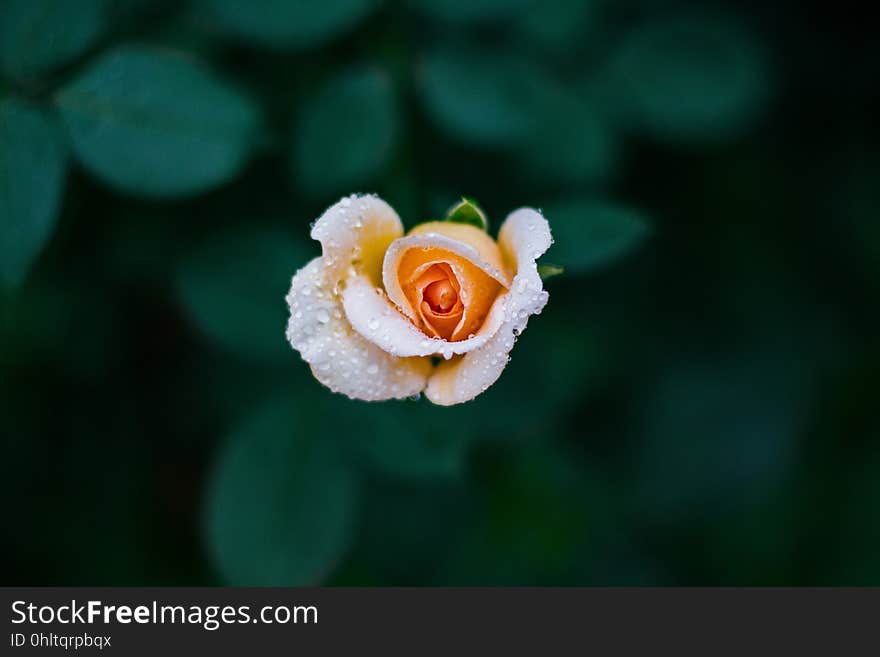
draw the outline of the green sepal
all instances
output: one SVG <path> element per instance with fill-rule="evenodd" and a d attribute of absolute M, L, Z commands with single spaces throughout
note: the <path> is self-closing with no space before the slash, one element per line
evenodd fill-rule
<path fill-rule="evenodd" d="M 447 212 L 444 220 L 447 221 L 472 225 L 484 231 L 488 231 L 489 226 L 487 217 L 483 211 L 475 201 L 466 197 L 462 197 L 461 201 L 451 206 Z"/>
<path fill-rule="evenodd" d="M 538 265 L 538 272 L 542 280 L 545 281 L 563 274 L 566 269 L 562 266 L 549 263 Z"/>

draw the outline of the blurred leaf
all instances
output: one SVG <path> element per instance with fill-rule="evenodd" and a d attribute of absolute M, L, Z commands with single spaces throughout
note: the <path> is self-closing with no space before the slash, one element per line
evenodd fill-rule
<path fill-rule="evenodd" d="M 595 103 L 572 94 L 565 86 L 552 84 L 547 80 L 541 95 L 536 101 L 536 115 L 539 119 L 528 136 L 520 145 L 520 156 L 524 169 L 531 177 L 556 184 L 575 184 L 606 180 L 617 166 L 620 159 L 618 138 L 609 122 L 601 113 Z"/>
<path fill-rule="evenodd" d="M 305 249 L 283 232 L 269 228 L 252 229 L 231 228 L 214 236 L 192 251 L 181 264 L 178 275 L 178 291 L 183 304 L 198 327 L 212 340 L 229 351 L 269 361 L 291 356 L 292 352 L 285 339 L 286 311 L 285 298 L 293 274 L 308 261 Z"/>
<path fill-rule="evenodd" d="M 365 69 L 347 73 L 333 79 L 303 107 L 292 150 L 292 166 L 297 184 L 316 196 L 349 191 L 373 180 L 385 167 L 393 149 L 397 130 L 398 114 L 391 78 L 383 72 L 375 69 Z"/>
<path fill-rule="evenodd" d="M 226 182 L 241 170 L 255 146 L 260 126 L 259 110 L 250 99 L 197 61 L 163 51 L 135 46 L 124 46 L 105 55 L 59 92 L 56 100 L 71 137 L 74 151 L 80 161 L 103 181 L 120 190 L 148 197 L 176 197 L 199 193 Z"/>
<path fill-rule="evenodd" d="M 0 98 L 0 285 L 7 287 L 17 286 L 23 281 L 31 265 L 50 237 L 55 226 L 63 191 L 66 168 L 66 151 L 61 134 L 52 117 L 37 107 L 9 98 Z"/>
<path fill-rule="evenodd" d="M 747 129 L 768 99 L 769 71 L 762 50 L 751 34 L 729 19 L 694 15 L 654 20 L 631 32 L 612 55 L 609 70 L 612 93 L 616 100 L 612 111 L 635 128 L 660 139 L 683 140 L 712 140 L 736 136 Z"/>
<path fill-rule="evenodd" d="M 650 233 L 650 224 L 642 214 L 632 209 L 609 202 L 594 200 L 570 199 L 547 205 L 542 210 L 549 221 L 554 239 L 554 245 L 549 252 L 549 257 L 562 265 L 573 274 L 584 274 L 608 265 L 630 253 L 642 244 Z"/>
<path fill-rule="evenodd" d="M 253 415 L 234 431 L 221 451 L 207 489 L 206 527 L 209 545 L 216 563 L 226 582 L 233 585 L 287 586 L 317 584 L 323 581 L 347 549 L 353 525 L 357 494 L 357 483 L 352 473 L 334 457 L 333 442 L 319 432 L 302 432 L 295 397 L 268 406 Z"/>
<path fill-rule="evenodd" d="M 528 135 L 535 121 L 532 111 L 536 86 L 540 84 L 541 75 L 528 60 L 504 53 L 477 52 L 466 48 L 442 48 L 429 53 L 417 71 L 423 106 L 432 119 L 451 135 L 468 142 L 498 146 L 508 146 Z"/>
<path fill-rule="evenodd" d="M 476 2 L 469 0 L 410 0 L 411 4 L 434 17 L 453 22 L 489 21 L 503 18 L 517 12 L 535 0 L 480 0 Z"/>
<path fill-rule="evenodd" d="M 456 223 L 461 223 L 471 225 L 484 231 L 488 231 L 489 223 L 484 211 L 480 207 L 474 200 L 462 197 L 462 199 L 447 210 L 444 220 Z"/>
<path fill-rule="evenodd" d="M 0 5 L 0 71 L 11 78 L 29 78 L 45 74 L 75 58 L 96 42 L 105 26 L 107 15 L 107 0 L 4 0 Z"/>
<path fill-rule="evenodd" d="M 316 46 L 350 30 L 378 6 L 380 0 L 325 0 L 321 1 L 287 0 L 251 0 L 244 2 L 237 0 L 197 0 L 196 7 L 199 17 L 217 26 L 220 30 L 240 39 L 259 45 L 276 48 L 300 48 Z"/>
<path fill-rule="evenodd" d="M 369 468 L 387 476 L 403 479 L 447 479 L 462 475 L 464 457 L 467 447 L 479 434 L 473 419 L 472 409 L 466 407 L 448 408 L 435 406 L 423 400 L 419 402 L 404 402 L 362 405 L 348 412 L 349 420 L 356 424 L 356 428 L 350 428 L 342 434 L 352 437 L 352 446 Z M 345 412 L 340 403 L 339 414 Z M 449 430 L 450 425 L 456 427 L 454 431 Z"/>

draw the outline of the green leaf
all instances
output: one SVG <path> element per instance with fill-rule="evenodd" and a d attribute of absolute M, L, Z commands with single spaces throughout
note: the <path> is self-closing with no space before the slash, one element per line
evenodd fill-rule
<path fill-rule="evenodd" d="M 558 262 L 573 274 L 583 274 L 608 265 L 630 253 L 643 243 L 650 233 L 650 224 L 642 214 L 632 209 L 609 202 L 575 199 L 548 205 L 544 209 L 544 214 L 550 223 L 554 238 L 554 244 L 549 253 L 549 257 Z"/>
<path fill-rule="evenodd" d="M 313 98 L 304 106 L 294 138 L 291 156 L 293 173 L 297 184 L 317 196 L 348 191 L 368 183 L 381 173 L 388 161 L 394 146 L 398 110 L 390 77 L 377 69 L 365 69 L 347 73 L 333 79 Z"/>
<path fill-rule="evenodd" d="M 241 227 L 221 232 L 195 248 L 181 264 L 177 281 L 179 297 L 195 324 L 211 341 L 231 352 L 270 362 L 293 355 L 284 335 L 287 314 L 284 299 L 295 271 L 309 261 L 304 247 L 277 229 L 255 229 Z"/>
<path fill-rule="evenodd" d="M 254 103 L 240 91 L 195 60 L 144 47 L 124 46 L 105 55 L 59 93 L 56 100 L 69 132 L 75 154 L 82 164 L 109 185 L 122 191 L 148 197 L 177 197 L 199 193 L 228 181 L 241 170 L 254 148 L 260 128 L 260 114 Z"/>
<path fill-rule="evenodd" d="M 488 232 L 489 223 L 485 213 L 473 199 L 462 197 L 461 201 L 455 204 L 448 209 L 444 220 L 449 222 L 460 223 L 471 225 Z"/>
<path fill-rule="evenodd" d="M 666 18 L 644 24 L 625 38 L 610 60 L 608 82 L 615 105 L 612 109 L 615 115 L 624 117 L 631 127 L 660 139 L 681 140 L 712 140 L 736 136 L 747 129 L 764 106 L 768 96 L 769 70 L 761 48 L 750 33 L 738 27 L 735 21 L 718 17 L 684 16 L 676 18 Z"/>
<path fill-rule="evenodd" d="M 34 106 L 9 98 L 0 98 L 0 285 L 13 288 L 23 281 L 31 265 L 50 237 L 55 226 L 62 197 L 66 170 L 66 155 L 62 135 L 51 116 Z"/>
<path fill-rule="evenodd" d="M 107 23 L 107 0 L 6 0 L 0 4 L 0 71 L 11 78 L 30 78 L 45 74 L 77 57 L 97 41 Z"/>
<path fill-rule="evenodd" d="M 529 60 L 505 53 L 489 53 L 457 48 L 443 48 L 429 53 L 419 69 L 419 86 L 424 107 L 434 122 L 451 135 L 464 141 L 492 146 L 507 146 L 528 136 L 536 123 L 533 111 L 536 90 L 543 85 L 543 75 Z"/>
<path fill-rule="evenodd" d="M 565 270 L 564 267 L 548 263 L 538 265 L 538 272 L 543 281 L 563 274 Z"/>
<path fill-rule="evenodd" d="M 320 2 L 296 0 L 251 0 L 244 2 L 237 0 L 198 0 L 196 6 L 200 20 L 213 24 L 221 31 L 233 37 L 259 45 L 274 48 L 304 48 L 322 44 L 343 33 L 351 30 L 378 6 L 380 0 L 324 0 Z"/>
<path fill-rule="evenodd" d="M 336 459 L 332 441 L 318 431 L 302 432 L 296 398 L 292 398 L 267 406 L 250 417 L 230 435 L 215 465 L 207 490 L 206 526 L 209 545 L 216 564 L 225 581 L 231 585 L 286 586 L 320 584 L 348 549 L 356 509 L 357 483 L 350 469 Z"/>

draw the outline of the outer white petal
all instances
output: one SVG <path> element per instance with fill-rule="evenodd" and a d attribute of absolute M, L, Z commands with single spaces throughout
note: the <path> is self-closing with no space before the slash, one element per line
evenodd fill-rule
<path fill-rule="evenodd" d="M 430 358 L 404 358 L 392 356 L 354 331 L 345 317 L 339 297 L 333 290 L 336 284 L 335 275 L 327 268 L 325 258 L 316 258 L 294 275 L 287 300 L 290 310 L 287 332 L 287 339 L 309 365 L 315 377 L 323 384 L 334 391 L 355 399 L 374 401 L 411 396 L 422 391 L 432 367 Z"/>
<path fill-rule="evenodd" d="M 321 242 L 326 277 L 334 285 L 348 276 L 352 266 L 369 277 L 377 285 L 381 283 L 382 262 L 389 245 L 403 234 L 403 225 L 397 214 L 390 206 L 375 195 L 353 195 L 343 198 L 324 212 L 312 227 L 311 238 Z"/>
<path fill-rule="evenodd" d="M 376 288 L 365 276 L 356 276 L 349 279 L 342 294 L 342 302 L 347 318 L 356 331 L 370 341 L 389 353 L 399 356 L 420 356 L 441 355 L 448 359 L 455 355 L 467 353 L 485 345 L 501 327 L 504 317 L 503 293 L 495 301 L 479 331 L 471 338 L 454 342 L 429 338 L 398 310 L 380 289 Z"/>
<path fill-rule="evenodd" d="M 451 405 L 470 400 L 485 390 L 497 380 L 507 363 L 516 338 L 526 327 L 529 317 L 542 311 L 548 299 L 537 270 L 536 261 L 551 245 L 552 239 L 548 223 L 538 211 L 530 208 L 521 208 L 510 214 L 500 229 L 499 245 L 506 259 L 516 263 L 517 270 L 509 292 L 498 300 L 503 300 L 503 323 L 493 338 L 480 348 L 457 359 L 438 365 L 429 379 L 425 394 L 434 404 Z"/>

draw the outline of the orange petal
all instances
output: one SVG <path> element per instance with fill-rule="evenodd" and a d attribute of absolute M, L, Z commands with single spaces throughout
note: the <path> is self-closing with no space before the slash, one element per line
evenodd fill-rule
<path fill-rule="evenodd" d="M 438 247 L 414 247 L 406 250 L 398 261 L 397 278 L 408 302 L 415 311 L 413 319 L 420 323 L 420 327 L 431 335 L 452 341 L 461 340 L 478 330 L 502 288 L 501 284 L 472 262 L 462 256 Z M 441 314 L 423 306 L 425 289 L 430 285 L 444 279 L 440 277 L 441 271 L 459 297 L 449 313 Z"/>

